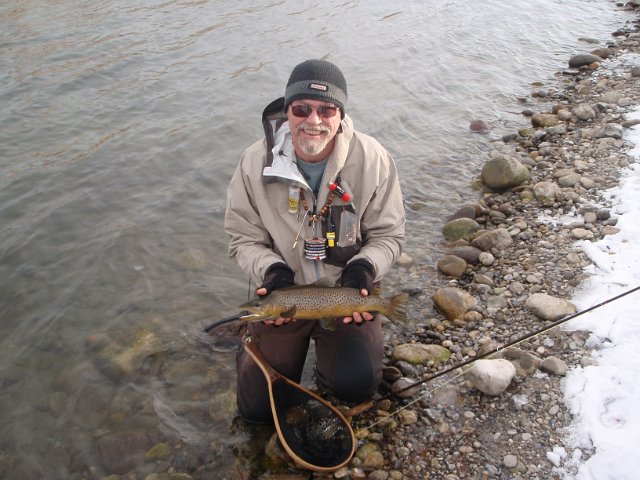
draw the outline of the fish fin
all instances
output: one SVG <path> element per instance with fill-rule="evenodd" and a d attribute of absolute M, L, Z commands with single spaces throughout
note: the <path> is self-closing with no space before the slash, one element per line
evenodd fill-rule
<path fill-rule="evenodd" d="M 328 277 L 324 277 L 320 279 L 308 285 L 308 286 L 315 287 L 330 287 L 332 288 L 336 286 L 335 282 L 331 281 Z"/>
<path fill-rule="evenodd" d="M 338 319 L 334 318 L 329 318 L 331 319 L 324 318 L 319 321 L 321 328 L 322 328 L 329 331 L 335 331 L 337 326 L 336 324 Z"/>
<path fill-rule="evenodd" d="M 383 312 L 392 320 L 402 322 L 407 322 L 407 305 L 409 294 L 405 292 L 391 297 L 389 301 L 390 303 L 388 310 L 388 312 Z"/>
<path fill-rule="evenodd" d="M 293 306 L 280 314 L 281 317 L 286 318 L 294 318 L 295 314 L 297 311 L 297 307 Z"/>

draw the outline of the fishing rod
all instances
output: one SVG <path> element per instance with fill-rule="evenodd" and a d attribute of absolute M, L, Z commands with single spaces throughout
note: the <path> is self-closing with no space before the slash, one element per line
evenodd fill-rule
<path fill-rule="evenodd" d="M 487 358 L 499 352 L 517 345 L 529 339 L 537 336 L 553 329 L 576 318 L 622 298 L 635 292 L 640 290 L 640 285 L 631 289 L 578 312 L 558 320 L 520 337 L 504 345 L 492 349 L 476 357 L 471 358 L 443 370 L 420 380 L 397 391 L 392 395 L 396 395 L 432 381 L 479 360 Z M 219 327 L 233 322 L 248 314 L 250 312 L 244 311 L 217 321 L 204 328 L 204 332 L 210 335 L 212 331 Z M 375 401 L 369 401 L 353 407 L 349 409 L 345 414 L 350 417 L 357 415 L 375 406 Z M 408 404 L 389 415 L 392 416 L 423 398 L 424 394 Z M 371 428 L 374 424 L 366 428 Z M 390 395 L 382 398 L 388 398 Z"/>
<path fill-rule="evenodd" d="M 569 316 L 563 318 L 520 337 L 502 346 L 497 347 L 486 352 L 476 357 L 468 359 L 460 363 L 445 369 L 408 386 L 394 392 L 394 395 L 401 393 L 432 381 L 438 378 L 468 365 L 474 362 L 491 356 L 503 350 L 510 348 L 559 326 L 576 318 L 617 300 L 637 291 L 640 290 L 640 285 L 629 290 L 601 302 Z M 375 406 L 375 401 L 370 401 L 353 407 L 346 412 L 346 416 L 353 416 L 363 412 Z M 392 416 L 416 402 L 424 398 L 424 394 L 403 407 L 390 414 Z M 374 424 L 366 428 L 371 428 Z M 382 398 L 388 398 L 389 396 Z"/>

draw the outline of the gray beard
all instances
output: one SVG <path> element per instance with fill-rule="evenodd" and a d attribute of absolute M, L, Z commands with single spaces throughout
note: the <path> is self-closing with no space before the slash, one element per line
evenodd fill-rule
<path fill-rule="evenodd" d="M 298 143 L 302 151 L 305 155 L 314 156 L 319 155 L 326 148 L 329 143 L 331 139 L 327 137 L 323 137 L 316 139 L 307 139 L 303 140 L 299 139 Z M 324 126 L 314 126 L 308 129 L 319 130 L 325 132 L 330 132 L 330 129 Z M 299 132 L 305 128 L 310 126 L 304 124 L 300 124 L 297 128 L 297 132 Z"/>

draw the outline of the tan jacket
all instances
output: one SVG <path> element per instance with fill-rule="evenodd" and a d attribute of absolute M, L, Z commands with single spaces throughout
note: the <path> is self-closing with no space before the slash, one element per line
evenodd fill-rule
<path fill-rule="evenodd" d="M 229 253 L 257 285 L 261 284 L 267 267 L 277 262 L 284 262 L 296 272 L 295 284 L 308 284 L 323 278 L 337 281 L 344 266 L 348 261 L 363 258 L 371 262 L 376 270 L 376 281 L 380 280 L 398 258 L 405 243 L 405 213 L 395 164 L 388 152 L 374 139 L 354 130 L 350 117 L 345 115 L 337 134 L 334 148 L 327 163 L 319 192 L 318 211 L 325 203 L 329 194 L 328 183 L 341 176 L 343 187 L 354 197 L 347 205 L 336 196 L 331 205 L 331 214 L 338 229 L 342 210 L 355 211 L 357 219 L 357 244 L 343 248 L 337 246 L 328 250 L 329 257 L 324 261 L 308 260 L 303 255 L 303 238 L 313 236 L 308 217 L 303 220 L 304 212 L 301 201 L 297 213 L 289 213 L 289 198 L 290 186 L 304 188 L 308 206 L 312 208 L 315 200 L 313 194 L 295 165 L 295 155 L 286 136 L 288 128 L 281 98 L 267 106 L 263 115 L 265 139 L 255 143 L 244 152 L 228 187 L 225 230 L 230 237 Z M 322 231 L 316 230 L 317 236 L 323 235 L 326 228 L 326 221 L 320 224 Z M 300 229 L 300 239 L 294 249 L 293 244 Z"/>

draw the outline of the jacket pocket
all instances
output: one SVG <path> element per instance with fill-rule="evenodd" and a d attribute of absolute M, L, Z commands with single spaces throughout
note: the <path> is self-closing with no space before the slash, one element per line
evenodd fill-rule
<path fill-rule="evenodd" d="M 327 247 L 327 255 L 324 261 L 326 264 L 343 268 L 349 260 L 360 251 L 362 242 L 356 213 L 352 204 L 346 204 L 331 208 L 329 217 L 323 224 L 323 233 L 326 239 L 328 225 L 333 225 L 335 232 L 334 246 Z M 346 221 L 347 217 L 353 221 Z"/>

